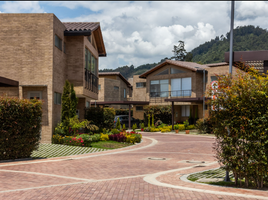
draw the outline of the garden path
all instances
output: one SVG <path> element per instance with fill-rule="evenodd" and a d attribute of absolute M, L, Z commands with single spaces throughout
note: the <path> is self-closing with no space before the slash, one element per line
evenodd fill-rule
<path fill-rule="evenodd" d="M 0 163 L 0 200 L 47 199 L 120 199 L 128 200 L 139 199 L 157 199 L 161 200 L 170 199 L 268 199 L 268 191 L 247 190 L 213 186 L 191 183 L 180 179 L 181 176 L 191 173 L 219 167 L 214 157 L 212 149 L 214 138 L 205 136 L 182 135 L 151 133 L 144 133 L 143 142 L 137 145 L 115 150 L 74 156 L 36 160 L 4 163 Z M 197 161 L 205 161 L 204 165 L 197 163 Z M 161 158 L 165 158 L 165 160 L 158 160 Z M 194 162 L 187 163 L 186 160 Z"/>

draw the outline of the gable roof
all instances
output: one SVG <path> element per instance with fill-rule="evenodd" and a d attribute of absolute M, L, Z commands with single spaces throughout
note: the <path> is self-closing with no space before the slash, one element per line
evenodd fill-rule
<path fill-rule="evenodd" d="M 103 39 L 101 30 L 99 22 L 63 22 L 63 23 L 66 28 L 64 32 L 64 35 L 67 36 L 71 36 L 80 35 L 89 36 L 93 33 L 95 38 L 98 51 L 100 57 L 104 57 L 106 56 L 106 52 Z"/>
<path fill-rule="evenodd" d="M 127 85 L 129 87 L 133 87 L 131 85 L 123 75 L 119 72 L 99 72 L 99 76 L 107 76 L 116 75 L 120 77 Z"/>
<path fill-rule="evenodd" d="M 66 30 L 67 31 L 84 31 L 88 30 L 93 31 L 97 29 L 100 25 L 100 23 L 98 22 L 63 22 L 64 26 L 65 24 Z"/>
<path fill-rule="evenodd" d="M 209 68 L 208 66 L 199 64 L 198 63 L 182 61 L 170 60 L 165 60 L 165 61 L 159 64 L 153 68 L 140 75 L 139 78 L 145 78 L 150 74 L 159 69 L 165 66 L 166 65 L 172 65 L 176 66 L 190 70 L 192 70 L 194 72 L 208 68 Z"/>

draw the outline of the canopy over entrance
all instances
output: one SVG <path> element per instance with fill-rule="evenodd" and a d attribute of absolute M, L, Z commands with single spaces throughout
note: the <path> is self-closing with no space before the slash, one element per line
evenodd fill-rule
<path fill-rule="evenodd" d="M 131 125 L 131 105 L 149 105 L 149 101 L 110 101 L 96 102 L 92 102 L 91 100 L 91 105 L 110 105 L 114 104 L 121 105 L 129 105 L 129 129 Z"/>
<path fill-rule="evenodd" d="M 14 80 L 3 77 L 0 76 L 0 87 L 18 87 L 19 86 L 19 82 Z"/>

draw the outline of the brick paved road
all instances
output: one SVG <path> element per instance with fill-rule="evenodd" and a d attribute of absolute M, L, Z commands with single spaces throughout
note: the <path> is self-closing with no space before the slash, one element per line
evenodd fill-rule
<path fill-rule="evenodd" d="M 217 167 L 212 150 L 214 139 L 207 137 L 167 134 L 160 134 L 146 133 L 142 143 L 128 148 L 96 153 L 92 154 L 49 159 L 34 161 L 25 161 L 0 164 L 0 200 L 17 199 L 21 200 L 26 199 L 113 199 L 160 199 L 250 199 L 248 197 L 252 199 L 262 199 L 268 196 L 268 191 L 249 191 L 210 186 L 204 186 L 186 182 L 180 180 L 180 175 Z M 210 166 L 198 167 L 196 163 L 186 163 L 185 160 L 204 161 Z M 148 158 L 166 158 L 166 160 L 148 160 Z M 254 196 L 245 196 L 248 195 L 257 195 L 258 197 Z"/>

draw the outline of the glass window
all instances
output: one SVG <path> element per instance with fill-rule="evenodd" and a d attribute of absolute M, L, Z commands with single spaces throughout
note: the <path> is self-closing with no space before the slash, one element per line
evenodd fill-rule
<path fill-rule="evenodd" d="M 126 89 L 124 89 L 124 98 L 126 98 Z"/>
<path fill-rule="evenodd" d="M 38 99 L 42 99 L 42 92 L 40 91 L 29 91 L 28 94 L 28 99 L 34 99 L 34 98 Z"/>
<path fill-rule="evenodd" d="M 90 105 L 90 102 L 88 100 L 86 103 L 86 104 L 87 109 Z"/>
<path fill-rule="evenodd" d="M 156 76 L 160 75 L 164 75 L 169 74 L 169 70 L 167 69 L 157 74 L 156 75 Z"/>
<path fill-rule="evenodd" d="M 186 72 L 183 71 L 175 68 L 171 68 L 171 74 L 184 73 Z"/>
<path fill-rule="evenodd" d="M 143 106 L 136 106 L 136 111 L 143 111 Z"/>
<path fill-rule="evenodd" d="M 163 80 L 154 80 L 149 83 L 151 83 L 150 88 L 150 93 L 151 97 L 168 97 L 169 84 L 169 80 L 167 79 Z"/>
<path fill-rule="evenodd" d="M 146 87 L 146 82 L 137 82 L 136 84 L 136 88 L 142 88 Z"/>
<path fill-rule="evenodd" d="M 114 86 L 114 90 L 118 91 L 119 89 L 119 87 L 118 86 Z"/>
<path fill-rule="evenodd" d="M 86 69 L 90 71 L 91 69 L 91 53 L 86 47 L 85 50 L 85 69 Z"/>
<path fill-rule="evenodd" d="M 59 105 L 61 105 L 61 94 L 56 92 L 54 92 L 54 104 Z"/>
<path fill-rule="evenodd" d="M 98 90 L 101 90 L 101 85 L 98 85 Z"/>
<path fill-rule="evenodd" d="M 191 89 L 192 91 L 191 84 L 191 77 L 186 77 L 188 78 L 181 78 L 171 79 L 171 95 L 172 97 L 181 96 L 191 96 Z"/>
<path fill-rule="evenodd" d="M 184 105 L 186 106 L 181 106 L 181 116 L 184 117 L 189 117 L 190 115 L 190 105 Z"/>
<path fill-rule="evenodd" d="M 59 48 L 61 51 L 62 49 L 62 41 L 56 34 L 55 37 L 55 46 Z"/>
<path fill-rule="evenodd" d="M 91 71 L 94 75 L 95 73 L 95 57 L 92 56 L 91 59 Z"/>

